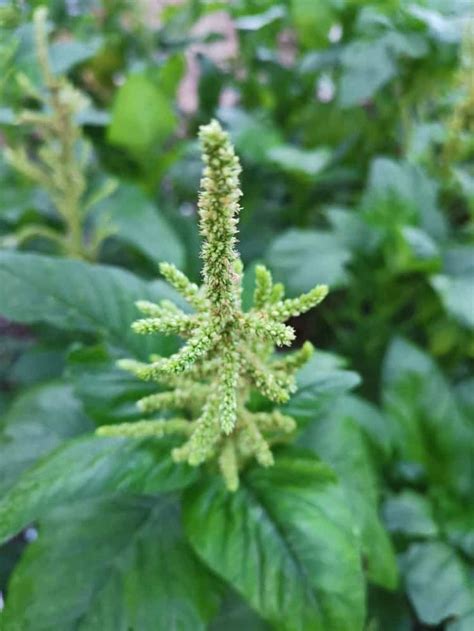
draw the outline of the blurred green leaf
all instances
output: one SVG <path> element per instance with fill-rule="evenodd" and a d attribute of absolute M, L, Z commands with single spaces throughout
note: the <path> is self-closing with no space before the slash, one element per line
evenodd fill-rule
<path fill-rule="evenodd" d="M 428 499 L 421 495 L 409 490 L 404 490 L 400 494 L 391 497 L 386 500 L 383 507 L 383 512 L 384 520 L 389 531 L 406 535 L 425 537 L 431 537 L 438 534 L 438 528 L 434 520 L 432 508 Z"/>
<path fill-rule="evenodd" d="M 108 133 L 108 137 L 110 142 L 127 148 L 138 156 L 153 146 L 160 145 L 174 130 L 178 121 L 168 99 L 146 76 L 137 74 L 128 77 L 125 83 L 119 90 L 116 96 L 112 111 L 112 118 Z"/>
<path fill-rule="evenodd" d="M 465 567 L 449 546 L 440 542 L 413 544 L 403 556 L 402 561 L 402 570 L 405 577 L 408 594 L 419 618 L 423 622 L 430 625 L 436 625 L 453 616 L 461 616 L 474 608 L 474 588 Z"/>
<path fill-rule="evenodd" d="M 153 262 L 166 261 L 182 267 L 184 258 L 184 251 L 183 246 L 173 227 L 141 190 L 131 185 L 122 184 L 113 194 L 105 199 L 97 210 L 105 215 L 104 219 L 116 237 L 136 247 L 142 252 Z"/>
<path fill-rule="evenodd" d="M 241 16 L 235 19 L 234 23 L 237 29 L 245 31 L 257 31 L 285 16 L 286 12 L 285 8 L 282 4 L 277 4 L 264 11 L 265 12 Z"/>
<path fill-rule="evenodd" d="M 321 352 L 317 352 L 297 374 L 297 390 L 284 407 L 285 412 L 300 422 L 304 423 L 315 419 L 324 410 L 343 394 L 359 385 L 361 380 L 357 373 L 345 369 L 336 362 L 328 362 Z"/>
<path fill-rule="evenodd" d="M 164 492 L 185 487 L 196 478 L 196 470 L 186 465 L 180 465 L 173 462 L 170 456 L 171 443 L 167 440 L 136 440 L 124 438 L 109 438 L 94 436 L 87 436 L 68 442 L 40 461 L 24 473 L 16 484 L 0 501 L 0 541 L 5 541 L 33 521 L 43 516 L 54 507 L 64 505 L 76 500 L 93 498 L 112 493 L 123 494 Z"/>
<path fill-rule="evenodd" d="M 276 238 L 270 246 L 265 258 L 276 279 L 284 283 L 289 293 L 293 295 L 308 291 L 319 283 L 328 284 L 331 288 L 343 285 L 347 279 L 345 268 L 351 257 L 350 252 L 333 233 L 324 231 L 291 229 Z"/>
<path fill-rule="evenodd" d="M 470 472 L 474 449 L 473 428 L 464 417 L 446 380 L 430 357 L 411 343 L 401 339 L 395 339 L 389 348 L 384 362 L 383 375 L 383 394 L 386 407 L 393 424 L 394 436 L 401 458 L 422 465 L 432 482 L 442 486 L 446 485 L 461 493 L 469 494 L 472 490 L 473 480 Z"/>
<path fill-rule="evenodd" d="M 17 322 L 26 323 L 43 322 L 67 330 L 89 332 L 106 339 L 114 346 L 144 355 L 160 348 L 160 336 L 154 336 L 154 340 L 138 336 L 130 329 L 130 324 L 139 314 L 134 304 L 136 300 L 143 299 L 158 300 L 175 294 L 162 282 L 147 283 L 130 273 L 121 269 L 77 261 L 26 253 L 0 252 L 0 314 Z"/>
<path fill-rule="evenodd" d="M 103 45 L 103 41 L 101 37 L 90 38 L 86 41 L 77 41 L 75 40 L 54 42 L 49 48 L 49 56 L 52 69 L 54 73 L 59 75 L 66 74 L 75 66 L 89 59 L 95 55 Z"/>
<path fill-rule="evenodd" d="M 166 496 L 154 498 L 115 498 L 76 503 L 55 511 L 41 522 L 38 540 L 28 547 L 10 582 L 6 607 L 2 617 L 5 627 L 45 631 L 49 629 L 103 631 L 134 629 L 142 631 L 167 631 L 174 629 L 205 631 L 208 621 L 216 609 L 217 599 L 212 580 L 204 567 L 200 565 L 182 536 L 178 508 L 174 500 Z"/>
<path fill-rule="evenodd" d="M 281 145 L 270 149 L 267 154 L 269 160 L 285 171 L 306 177 L 312 180 L 329 164 L 331 157 L 331 152 L 325 148 L 310 150 L 303 149 L 295 146 L 287 145 Z"/>
<path fill-rule="evenodd" d="M 67 439 L 91 430 L 93 426 L 83 411 L 80 403 L 74 395 L 71 386 L 58 382 L 54 382 L 23 390 L 10 407 L 1 424 L 0 441 L 0 493 L 4 493 L 25 469 L 31 465 L 40 457 L 49 452 Z"/>

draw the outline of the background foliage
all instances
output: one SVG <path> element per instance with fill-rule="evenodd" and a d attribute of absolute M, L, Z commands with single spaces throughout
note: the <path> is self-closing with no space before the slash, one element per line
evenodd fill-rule
<path fill-rule="evenodd" d="M 65 228 L 50 195 L 4 158 L 0 163 L 0 341 L 0 525 L 0 585 L 5 601 L 0 624 L 6 631 L 67 629 L 313 629 L 311 590 L 325 603 L 326 631 L 439 629 L 467 631 L 474 627 L 474 380 L 471 373 L 474 354 L 474 25 L 469 0 L 320 0 L 261 0 L 156 2 L 49 1 L 50 64 L 55 77 L 65 77 L 90 100 L 74 114 L 80 142 L 89 147 L 83 166 L 91 208 L 82 215 L 85 243 L 101 243 L 95 262 L 61 258 L 62 249 L 43 235 Z M 244 304 L 252 296 L 254 264 L 264 261 L 292 295 L 327 282 L 332 293 L 318 310 L 292 322 L 300 340 L 309 339 L 321 350 L 299 376 L 300 390 L 284 409 L 299 422 L 302 461 L 282 455 L 272 470 L 249 470 L 237 495 L 226 495 L 214 478 L 196 480 L 196 471 L 171 463 L 165 441 L 98 440 L 90 434 L 95 426 L 140 418 L 134 402 L 151 388 L 114 367 L 116 358 L 174 352 L 176 339 L 136 337 L 128 326 L 137 317 L 134 300 L 167 298 L 171 293 L 157 277 L 157 262 L 168 259 L 198 280 L 200 265 L 195 198 L 201 169 L 196 130 L 214 115 L 228 128 L 244 165 L 240 247 L 247 271 Z M 44 86 L 34 47 L 32 11 L 40 2 L 0 3 L 0 143 L 36 155 L 43 141 L 34 120 L 19 122 L 22 111 L 39 112 Z M 360 583 L 349 584 L 341 567 L 324 567 L 323 549 L 350 563 L 348 540 L 360 536 L 366 591 L 367 615 L 354 610 Z M 314 472 L 303 461 L 312 451 L 323 461 Z M 337 606 L 326 591 L 345 594 Z M 283 605 L 278 590 L 293 588 Z M 261 563 L 239 565 L 240 558 L 259 559 Z M 293 557 L 282 541 L 294 544 Z"/>

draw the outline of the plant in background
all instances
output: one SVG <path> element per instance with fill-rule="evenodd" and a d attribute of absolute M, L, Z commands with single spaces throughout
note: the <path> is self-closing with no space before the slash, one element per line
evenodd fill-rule
<path fill-rule="evenodd" d="M 20 75 L 19 80 L 26 96 L 42 106 L 41 110 L 24 109 L 19 116 L 18 123 L 28 129 L 32 126 L 40 139 L 40 149 L 31 153 L 24 144 L 6 150 L 6 158 L 14 168 L 46 191 L 51 199 L 64 227 L 64 232 L 45 225 L 31 224 L 20 228 L 15 234 L 4 239 L 4 243 L 19 243 L 38 237 L 54 242 L 62 253 L 73 258 L 95 260 L 100 244 L 110 231 L 104 226 L 96 229 L 87 241 L 85 234 L 85 224 L 92 207 L 113 191 L 115 185 L 111 179 L 107 181 L 102 189 L 87 197 L 86 169 L 90 159 L 90 148 L 83 136 L 76 117 L 89 106 L 89 99 L 74 87 L 66 78 L 53 72 L 48 52 L 47 8 L 39 7 L 34 14 L 35 48 L 43 85 L 40 90 L 24 75 Z"/>
<path fill-rule="evenodd" d="M 194 309 L 196 313 L 188 314 L 166 299 L 159 304 L 141 300 L 136 305 L 147 317 L 134 322 L 133 329 L 140 334 L 160 333 L 181 335 L 187 339 L 186 344 L 170 358 L 153 357 L 151 363 L 122 360 L 119 365 L 145 380 L 156 380 L 170 389 L 141 398 L 138 404 L 143 413 L 177 409 L 187 414 L 169 419 L 148 420 L 102 427 L 97 432 L 102 435 L 142 437 L 178 433 L 188 438 L 183 445 L 173 450 L 173 459 L 195 466 L 216 458 L 229 490 L 238 489 L 238 471 L 249 458 L 255 458 L 263 467 L 274 464 L 270 446 L 285 439 L 296 427 L 295 421 L 277 410 L 266 412 L 252 412 L 247 405 L 253 388 L 275 403 L 285 403 L 295 389 L 295 372 L 311 358 L 314 349 L 309 341 L 293 353 L 278 357 L 273 356 L 275 346 L 289 345 L 294 338 L 294 330 L 283 323 L 289 318 L 305 313 L 323 300 L 327 293 L 326 285 L 319 285 L 297 298 L 283 299 L 284 286 L 273 283 L 270 272 L 263 266 L 257 267 L 253 309 L 242 312 L 241 299 L 243 266 L 235 247 L 240 194 L 239 185 L 240 164 L 227 135 L 215 120 L 200 130 L 205 167 L 199 200 L 200 226 L 204 241 L 202 249 L 203 269 L 203 285 L 198 287 L 173 265 L 163 263 L 159 268 L 166 279 Z"/>

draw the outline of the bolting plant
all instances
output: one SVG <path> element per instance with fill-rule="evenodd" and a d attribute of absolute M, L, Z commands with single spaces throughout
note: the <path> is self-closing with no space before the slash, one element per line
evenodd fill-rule
<path fill-rule="evenodd" d="M 6 148 L 5 155 L 8 161 L 15 169 L 47 192 L 61 220 L 63 231 L 42 224 L 30 224 L 21 228 L 13 235 L 8 237 L 3 245 L 16 245 L 33 238 L 42 238 L 54 243 L 62 254 L 73 258 L 96 260 L 100 244 L 112 232 L 105 224 L 101 227 L 97 226 L 87 240 L 85 230 L 90 211 L 97 203 L 112 193 L 116 185 L 112 179 L 106 180 L 103 187 L 88 195 L 86 171 L 90 158 L 90 147 L 83 136 L 77 117 L 90 106 L 88 97 L 74 87 L 66 78 L 54 72 L 49 57 L 47 11 L 46 7 L 40 7 L 34 11 L 35 48 L 42 84 L 38 89 L 25 75 L 19 75 L 18 80 L 26 97 L 39 105 L 41 109 L 23 109 L 16 123 L 26 129 L 33 129 L 40 142 L 38 150 L 29 151 L 23 144 L 13 148 Z"/>
<path fill-rule="evenodd" d="M 204 167 L 199 200 L 200 229 L 202 236 L 203 283 L 200 288 L 173 265 L 162 263 L 160 269 L 163 276 L 183 297 L 194 311 L 188 314 L 166 299 L 158 304 L 140 300 L 136 306 L 146 316 L 131 325 L 137 334 L 178 334 L 187 341 L 172 357 L 152 357 L 149 364 L 127 359 L 120 360 L 119 365 L 142 379 L 156 381 L 167 388 L 138 401 L 138 407 L 145 413 L 172 411 L 178 416 L 99 427 L 99 435 L 136 437 L 181 434 L 185 441 L 171 453 L 174 460 L 196 466 L 208 461 L 217 461 L 229 491 L 235 491 L 239 484 L 239 470 L 251 457 L 264 467 L 273 465 L 272 444 L 287 440 L 296 428 L 295 420 L 278 410 L 252 412 L 248 405 L 253 388 L 275 404 L 284 404 L 295 390 L 295 373 L 313 354 L 313 346 L 308 342 L 292 353 L 275 355 L 275 347 L 289 346 L 295 337 L 294 330 L 284 321 L 308 311 L 324 299 L 329 289 L 322 284 L 297 298 L 284 299 L 284 287 L 278 283 L 274 284 L 269 270 L 262 266 L 257 266 L 253 309 L 243 312 L 241 302 L 243 264 L 235 246 L 241 192 L 239 188 L 240 163 L 227 134 L 215 120 L 200 129 Z"/>

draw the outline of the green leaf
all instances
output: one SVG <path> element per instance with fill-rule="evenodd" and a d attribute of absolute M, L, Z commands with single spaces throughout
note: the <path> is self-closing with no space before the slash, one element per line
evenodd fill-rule
<path fill-rule="evenodd" d="M 431 284 L 440 297 L 443 304 L 447 311 L 462 325 L 469 328 L 474 328 L 474 279 L 472 274 L 453 276 L 439 274 L 431 278 Z"/>
<path fill-rule="evenodd" d="M 91 58 L 99 51 L 103 44 L 102 37 L 97 37 L 93 38 L 89 38 L 86 43 L 76 40 L 54 42 L 49 48 L 49 56 L 51 65 L 53 72 L 59 75 L 67 74 L 73 67 Z"/>
<path fill-rule="evenodd" d="M 344 369 L 336 362 L 327 361 L 327 355 L 318 351 L 297 374 L 297 391 L 283 408 L 286 413 L 303 423 L 310 420 L 314 420 L 327 406 L 332 404 L 335 398 L 354 388 L 360 384 L 361 380 L 357 373 Z"/>
<path fill-rule="evenodd" d="M 342 55 L 343 72 L 340 80 L 339 91 L 339 103 L 342 108 L 351 107 L 362 104 L 375 96 L 376 92 L 395 76 L 397 69 L 392 56 L 383 41 L 357 41 L 346 46 Z"/>
<path fill-rule="evenodd" d="M 267 154 L 268 159 L 283 170 L 298 175 L 300 175 L 313 181 L 318 174 L 328 166 L 331 158 L 331 153 L 329 149 L 324 148 L 309 150 L 289 145 L 280 145 L 269 150 Z"/>
<path fill-rule="evenodd" d="M 428 499 L 410 490 L 405 490 L 395 496 L 393 496 L 386 500 L 383 507 L 383 515 L 387 528 L 390 532 L 399 533 L 410 536 L 421 537 L 431 537 L 438 534 L 438 528 L 434 520 L 431 504 Z"/>
<path fill-rule="evenodd" d="M 3 420 L 0 436 L 0 494 L 10 487 L 20 474 L 40 457 L 56 447 L 65 440 L 92 429 L 92 424 L 83 412 L 81 404 L 75 397 L 71 387 L 63 383 L 50 383 L 25 390 L 14 400 Z"/>
<path fill-rule="evenodd" d="M 452 545 L 457 547 L 464 554 L 474 560 L 474 507 L 471 502 L 467 507 L 464 503 L 458 501 L 454 498 L 450 497 L 445 500 L 441 505 L 438 515 L 442 531 L 445 537 Z"/>
<path fill-rule="evenodd" d="M 310 0 L 290 0 L 290 9 L 296 31 L 299 39 L 302 44 L 310 48 L 316 48 L 327 45 L 327 37 L 331 26 L 337 19 L 331 2 L 313 2 Z"/>
<path fill-rule="evenodd" d="M 456 398 L 442 374 L 429 356 L 412 344 L 397 337 L 390 346 L 384 362 L 383 373 L 383 397 L 392 425 L 395 440 L 401 459 L 422 465 L 431 482 L 447 487 L 467 495 L 472 493 L 471 463 L 474 456 L 474 430 L 462 413 L 457 403 Z"/>
<path fill-rule="evenodd" d="M 119 349 L 130 351 L 145 357 L 152 352 L 158 352 L 169 343 L 159 336 L 153 338 L 136 335 L 129 326 L 140 315 L 134 304 L 139 299 L 157 300 L 174 297 L 174 293 L 162 282 L 147 283 L 127 271 L 112 267 L 27 253 L 0 252 L 0 314 L 14 321 L 27 324 L 41 322 L 66 330 L 90 332 L 108 341 Z"/>
<path fill-rule="evenodd" d="M 364 618 L 364 590 L 357 539 L 354 533 L 351 516 L 341 490 L 329 468 L 309 457 L 280 456 L 272 468 L 255 468 L 245 475 L 237 492 L 229 493 L 217 477 L 204 481 L 185 494 L 184 512 L 185 530 L 197 554 L 219 575 L 225 579 L 246 598 L 253 608 L 278 629 L 296 631 L 337 629 L 341 631 L 360 631 Z"/>
<path fill-rule="evenodd" d="M 285 16 L 286 12 L 284 6 L 277 4 L 263 12 L 254 14 L 241 16 L 234 20 L 234 24 L 237 29 L 245 31 L 257 31 L 270 24 L 271 24 Z"/>
<path fill-rule="evenodd" d="M 229 590 L 229 594 L 222 602 L 220 610 L 218 614 L 209 627 L 209 631 L 243 631 L 271 631 L 271 627 L 264 621 L 246 604 L 244 600 L 234 593 Z"/>
<path fill-rule="evenodd" d="M 158 390 L 157 384 L 143 381 L 116 366 L 116 359 L 108 353 L 106 348 L 101 346 L 76 348 L 69 354 L 67 375 L 72 382 L 76 394 L 81 401 L 88 415 L 99 425 L 132 421 L 144 417 L 136 404 L 137 400 Z"/>
<path fill-rule="evenodd" d="M 384 461 L 390 456 L 392 448 L 392 438 L 390 432 L 390 427 L 387 419 L 380 409 L 359 396 L 352 394 L 345 394 L 337 398 L 336 408 L 337 414 L 351 419 L 359 426 L 368 442 L 373 449 L 374 453 L 382 456 L 381 460 Z"/>
<path fill-rule="evenodd" d="M 108 130 L 108 138 L 111 143 L 125 147 L 138 154 L 164 141 L 175 129 L 177 120 L 168 98 L 158 90 L 156 86 L 144 75 L 136 74 L 128 77 L 124 85 L 118 90 L 113 107 L 111 124 Z"/>
<path fill-rule="evenodd" d="M 451 548 L 446 544 L 439 542 L 413 544 L 402 558 L 402 568 L 405 578 L 408 595 L 420 620 L 428 625 L 437 625 L 452 616 L 461 616 L 474 608 L 474 589 L 467 570 Z"/>
<path fill-rule="evenodd" d="M 134 629 L 138 631 L 205 630 L 217 604 L 214 582 L 206 570 L 196 559 L 182 536 L 178 508 L 172 499 L 166 496 L 155 498 L 115 498 L 76 503 L 55 511 L 41 522 L 38 539 L 28 547 L 10 582 L 3 619 L 6 629 L 27 629 L 31 631 L 120 631 Z"/>
<path fill-rule="evenodd" d="M 424 170 L 417 166 L 404 161 L 397 161 L 383 157 L 378 157 L 371 162 L 367 188 L 362 200 L 364 215 L 370 225 L 375 225 L 384 230 L 399 230 L 404 223 L 418 224 L 425 233 L 436 240 L 444 238 L 447 232 L 446 222 L 439 208 L 437 199 L 438 191 L 436 182 L 426 174 Z"/>
<path fill-rule="evenodd" d="M 109 493 L 154 493 L 183 488 L 195 479 L 197 471 L 188 466 L 174 463 L 169 455 L 173 443 L 165 439 L 141 440 L 87 436 L 67 443 L 25 472 L 16 484 L 0 502 L 0 541 L 8 539 L 28 524 L 42 516 L 52 508 L 75 500 L 92 498 Z"/>
<path fill-rule="evenodd" d="M 181 268 L 184 260 L 184 250 L 181 242 L 174 229 L 146 195 L 137 187 L 130 185 L 121 185 L 115 192 L 101 203 L 97 210 L 105 215 L 107 224 L 113 231 L 113 235 L 137 248 L 154 263 L 161 261 L 171 262 Z"/>
<path fill-rule="evenodd" d="M 340 410 L 337 402 L 330 406 L 329 412 L 321 419 L 311 424 L 298 440 L 299 444 L 314 451 L 321 459 L 331 465 L 338 475 L 345 493 L 347 502 L 354 520 L 361 533 L 362 552 L 365 557 L 368 577 L 374 583 L 389 589 L 395 588 L 397 584 L 397 567 L 394 551 L 378 515 L 378 493 L 376 476 L 370 456 L 359 426 L 344 409 Z"/>
<path fill-rule="evenodd" d="M 350 252 L 333 233 L 324 231 L 291 229 L 274 240 L 267 253 L 266 261 L 274 273 L 276 280 L 283 282 L 292 296 L 310 290 L 317 284 L 321 283 L 336 287 L 342 285 L 346 282 L 345 267 L 351 257 Z"/>
<path fill-rule="evenodd" d="M 474 624 L 474 609 L 468 613 L 449 623 L 446 627 L 446 631 L 472 631 Z"/>

